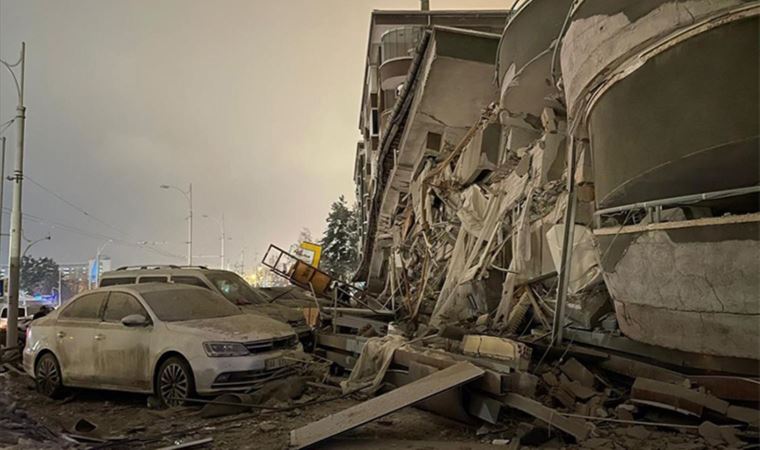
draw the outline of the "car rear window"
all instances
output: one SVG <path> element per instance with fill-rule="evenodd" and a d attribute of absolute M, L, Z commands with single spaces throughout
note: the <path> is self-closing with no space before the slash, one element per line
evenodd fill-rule
<path fill-rule="evenodd" d="M 242 314 L 241 310 L 233 305 L 220 295 L 207 289 L 195 288 L 171 289 L 148 292 L 142 294 L 143 298 L 159 319 L 168 322 L 183 321 L 233 316 Z"/>
<path fill-rule="evenodd" d="M 139 283 L 152 283 L 156 282 L 160 283 L 164 283 L 168 282 L 168 277 L 164 276 L 144 276 L 139 278 Z"/>
<path fill-rule="evenodd" d="M 120 277 L 118 278 L 106 278 L 102 279 L 100 283 L 100 287 L 119 285 L 132 284 L 136 283 L 136 277 Z"/>

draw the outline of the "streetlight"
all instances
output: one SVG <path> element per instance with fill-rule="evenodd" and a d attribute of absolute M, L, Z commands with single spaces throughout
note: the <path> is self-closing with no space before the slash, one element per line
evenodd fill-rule
<path fill-rule="evenodd" d="M 15 63 L 11 64 L 1 59 L 0 61 L 11 74 L 16 88 L 17 96 L 17 104 L 15 121 L 17 126 L 17 148 L 15 159 L 13 200 L 11 215 L 11 226 L 9 250 L 8 301 L 8 310 L 6 340 L 6 348 L 16 348 L 18 341 L 18 317 L 21 247 L 22 213 L 22 194 L 25 112 L 24 100 L 25 70 L 25 43 L 22 42 L 19 60 Z M 19 78 L 12 68 L 19 67 Z"/>
<path fill-rule="evenodd" d="M 49 234 L 48 236 L 32 241 L 26 246 L 22 254 L 22 259 L 25 258 L 27 253 L 32 246 L 42 241 L 47 240 L 51 240 L 52 238 Z"/>
<path fill-rule="evenodd" d="M 224 214 L 222 214 L 220 221 L 204 213 L 202 216 L 204 218 L 210 219 L 216 222 L 220 225 L 220 230 L 221 234 L 220 239 L 221 243 L 220 256 L 220 267 L 223 271 L 225 268 L 225 242 L 227 239 L 225 229 Z"/>
<path fill-rule="evenodd" d="M 188 219 L 188 229 L 187 252 L 187 263 L 190 267 L 192 264 L 192 248 L 193 226 L 193 217 L 192 194 L 192 183 L 189 184 L 189 189 L 186 191 L 176 186 L 163 184 L 164 185 L 160 185 L 160 189 L 172 189 L 176 190 L 182 194 L 187 199 L 189 212 Z"/>

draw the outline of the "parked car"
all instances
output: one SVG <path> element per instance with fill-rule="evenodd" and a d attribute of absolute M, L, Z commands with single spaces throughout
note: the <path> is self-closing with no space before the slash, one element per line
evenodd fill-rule
<path fill-rule="evenodd" d="M 230 271 L 209 269 L 203 266 L 154 266 L 122 267 L 102 274 L 100 283 L 101 287 L 127 284 L 160 282 L 191 285 L 210 289 L 221 294 L 227 299 L 247 312 L 264 315 L 289 324 L 295 330 L 304 346 L 311 348 L 313 341 L 313 329 L 307 324 L 303 312 L 299 309 L 268 302 L 265 298 L 257 294 L 245 280 L 237 274 Z"/>
<path fill-rule="evenodd" d="M 28 303 L 19 305 L 18 310 L 18 321 L 17 325 L 18 333 L 18 347 L 23 348 L 25 341 L 25 331 L 31 321 L 35 318 L 43 316 L 53 309 L 53 308 L 45 303 L 35 302 Z M 5 345 L 7 328 L 8 312 L 8 304 L 0 304 L 0 345 Z"/>
<path fill-rule="evenodd" d="M 39 392 L 52 397 L 58 396 L 64 387 L 79 387 L 150 393 L 154 393 L 165 406 L 178 406 L 194 394 L 210 394 L 215 392 L 247 389 L 265 379 L 287 370 L 301 354 L 302 347 L 291 326 L 260 315 L 246 314 L 219 294 L 208 289 L 178 284 L 151 283 L 100 288 L 79 295 L 45 317 L 35 320 L 28 329 L 23 361 L 25 371 L 35 379 Z"/>

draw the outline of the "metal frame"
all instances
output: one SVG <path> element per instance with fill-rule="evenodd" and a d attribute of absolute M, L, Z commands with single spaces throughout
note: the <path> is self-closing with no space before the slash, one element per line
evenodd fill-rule
<path fill-rule="evenodd" d="M 594 219 L 596 227 L 600 228 L 602 216 L 632 211 L 638 209 L 646 210 L 655 223 L 659 222 L 663 206 L 671 206 L 697 203 L 701 201 L 722 199 L 751 194 L 760 193 L 760 186 L 751 186 L 747 187 L 680 196 L 636 203 L 598 210 L 594 212 Z"/>

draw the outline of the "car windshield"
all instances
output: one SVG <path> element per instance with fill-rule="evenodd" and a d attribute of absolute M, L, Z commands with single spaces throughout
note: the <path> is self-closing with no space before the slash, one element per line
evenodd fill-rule
<path fill-rule="evenodd" d="M 256 294 L 247 282 L 238 275 L 231 272 L 214 272 L 206 275 L 220 293 L 230 301 L 238 305 L 254 304 L 256 305 L 268 303 Z"/>
<path fill-rule="evenodd" d="M 209 290 L 200 288 L 187 288 L 183 289 L 160 290 L 143 293 L 142 297 L 160 320 L 167 322 L 183 321 L 224 317 L 242 314 L 240 310 L 221 296 Z"/>

